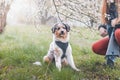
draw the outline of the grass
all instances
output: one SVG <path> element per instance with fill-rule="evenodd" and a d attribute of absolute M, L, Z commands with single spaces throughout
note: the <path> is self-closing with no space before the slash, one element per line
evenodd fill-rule
<path fill-rule="evenodd" d="M 47 53 L 49 46 L 50 42 L 52 41 L 52 37 L 51 28 L 46 26 L 40 26 L 38 29 L 38 30 L 33 26 L 6 26 L 5 32 L 4 33 L 0 35 L 0 80 L 120 80 L 120 59 L 117 59 L 116 63 L 115 64 L 115 68 L 113 69 L 111 69 L 105 66 L 103 66 L 103 64 L 105 61 L 104 56 L 100 56 L 95 54 L 91 51 L 91 47 L 92 43 L 100 38 L 97 31 L 94 31 L 86 28 L 82 28 L 74 27 L 70 33 L 70 43 L 72 47 L 73 51 L 73 55 L 76 66 L 82 70 L 79 72 L 77 72 L 73 70 L 68 66 L 63 67 L 61 72 L 59 72 L 56 68 L 54 64 L 52 64 L 48 65 L 42 62 L 42 60 L 43 56 Z M 42 64 L 42 66 L 37 66 L 32 64 L 36 61 L 40 61 Z"/>

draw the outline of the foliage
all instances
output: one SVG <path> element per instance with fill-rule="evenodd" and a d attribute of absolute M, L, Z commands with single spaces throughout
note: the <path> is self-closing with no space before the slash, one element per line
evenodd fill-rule
<path fill-rule="evenodd" d="M 38 12 L 36 16 L 36 20 L 38 19 L 42 22 L 46 23 L 48 21 L 52 19 L 50 18 L 57 18 L 58 21 L 69 22 L 70 22 L 74 25 L 76 26 L 77 24 L 81 23 L 81 24 L 86 26 L 89 27 L 96 27 L 96 25 L 100 24 L 99 17 L 100 19 L 100 6 L 102 1 L 98 0 L 34 0 L 38 8 L 37 10 Z"/>
<path fill-rule="evenodd" d="M 78 27 L 72 28 L 72 30 L 70 33 L 70 43 L 72 47 L 73 51 L 74 60 L 77 67 L 81 69 L 80 73 L 73 70 L 68 66 L 65 66 L 63 67 L 61 72 L 58 71 L 53 63 L 49 65 L 42 62 L 42 59 L 45 54 L 46 54 L 49 47 L 49 45 L 52 40 L 52 35 L 50 27 L 41 26 L 39 30 L 39 32 L 32 26 L 7 26 L 5 32 L 1 35 L 0 36 L 0 80 L 120 80 L 120 61 L 118 58 L 117 60 L 114 69 L 110 69 L 102 64 L 106 61 L 105 60 L 103 56 L 99 56 L 95 54 L 91 51 L 91 44 L 98 39 L 100 39 L 101 38 L 97 35 L 97 31 L 91 32 L 90 29 L 82 28 Z M 42 66 L 37 66 L 32 64 L 36 61 L 40 61 L 42 64 Z"/>

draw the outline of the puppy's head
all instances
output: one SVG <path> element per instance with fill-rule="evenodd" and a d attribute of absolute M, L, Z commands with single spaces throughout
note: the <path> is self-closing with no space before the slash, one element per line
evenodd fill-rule
<path fill-rule="evenodd" d="M 68 24 L 62 23 L 57 23 L 57 25 L 56 23 L 52 29 L 52 33 L 58 38 L 65 38 L 63 39 L 67 38 L 68 33 L 70 30 L 70 26 Z"/>

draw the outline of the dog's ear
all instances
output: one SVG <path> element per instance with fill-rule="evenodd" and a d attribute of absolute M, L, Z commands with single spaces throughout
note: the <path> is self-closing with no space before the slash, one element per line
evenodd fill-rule
<path fill-rule="evenodd" d="M 52 33 L 55 33 L 56 28 L 58 24 L 55 24 L 51 29 Z"/>
<path fill-rule="evenodd" d="M 65 26 L 68 33 L 70 30 L 70 26 L 68 24 L 63 23 Z"/>

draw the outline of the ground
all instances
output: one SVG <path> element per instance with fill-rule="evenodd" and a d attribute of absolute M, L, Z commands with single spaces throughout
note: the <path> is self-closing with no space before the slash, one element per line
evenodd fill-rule
<path fill-rule="evenodd" d="M 92 43 L 97 40 L 101 38 L 98 34 L 97 30 L 89 29 L 88 28 L 76 27 L 71 28 L 70 35 L 70 43 L 72 47 L 74 60 L 77 67 L 82 71 L 78 72 L 77 72 L 73 70 L 68 66 L 63 67 L 61 72 L 59 72 L 53 64 L 48 65 L 44 63 L 42 59 L 45 54 L 47 53 L 49 46 L 49 45 L 52 40 L 52 38 L 51 27 L 47 26 L 41 26 L 37 28 L 36 28 L 33 26 L 29 25 L 25 26 L 21 25 L 22 26 L 6 26 L 4 33 L 0 35 L 0 80 L 120 80 L 120 60 L 119 58 L 116 60 L 114 69 L 112 69 L 104 65 L 105 60 L 104 56 L 96 55 L 96 54 L 92 52 L 91 47 Z M 42 64 L 42 66 L 37 66 L 32 64 L 36 61 L 40 61 Z"/>

